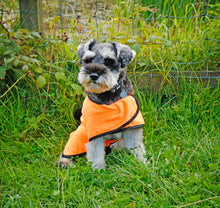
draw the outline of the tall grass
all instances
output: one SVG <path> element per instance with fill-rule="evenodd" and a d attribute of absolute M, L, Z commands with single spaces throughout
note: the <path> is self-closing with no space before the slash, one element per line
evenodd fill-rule
<path fill-rule="evenodd" d="M 189 1 L 131 1 L 117 1 L 114 11 L 115 19 L 108 23 L 110 24 L 114 24 L 114 31 L 110 26 L 109 31 L 111 35 L 109 39 L 113 40 L 117 39 L 122 42 L 130 45 L 137 51 L 137 58 L 138 70 L 145 71 L 162 71 L 163 67 L 161 63 L 161 59 L 167 64 L 167 68 L 173 71 L 202 71 L 207 70 L 207 61 L 208 59 L 208 70 L 218 70 L 218 64 L 211 62 L 215 60 L 218 62 L 219 50 L 219 42 L 214 40 L 219 40 L 219 32 L 218 15 L 220 7 L 218 1 L 207 2 Z M 218 18 L 213 18 L 214 16 Z"/>

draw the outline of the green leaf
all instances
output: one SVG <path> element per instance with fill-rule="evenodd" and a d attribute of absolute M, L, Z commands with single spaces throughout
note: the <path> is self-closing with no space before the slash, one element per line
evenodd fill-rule
<path fill-rule="evenodd" d="M 33 39 L 34 38 L 31 34 L 27 34 L 24 38 L 29 39 Z"/>
<path fill-rule="evenodd" d="M 0 34 L 0 42 L 8 44 L 12 42 L 12 40 L 9 40 L 6 35 L 7 34 Z"/>
<path fill-rule="evenodd" d="M 77 84 L 71 84 L 71 86 L 73 89 L 78 95 L 82 95 L 83 94 L 83 90 L 81 86 Z"/>
<path fill-rule="evenodd" d="M 188 197 L 188 200 L 192 202 L 197 201 L 201 199 L 201 195 L 199 194 L 195 194 L 197 195 L 190 195 L 192 196 Z"/>
<path fill-rule="evenodd" d="M 6 60 L 6 62 L 7 64 L 12 63 L 15 59 L 17 57 L 13 57 Z"/>
<path fill-rule="evenodd" d="M 46 85 L 46 78 L 42 75 L 41 75 L 37 78 L 36 83 L 38 88 L 41 88 Z"/>
<path fill-rule="evenodd" d="M 43 75 L 45 78 L 47 83 L 48 81 L 49 83 L 50 75 L 48 73 L 44 73 Z"/>
<path fill-rule="evenodd" d="M 58 190 L 54 190 L 53 193 L 54 196 L 59 195 L 60 191 Z"/>
<path fill-rule="evenodd" d="M 134 47 L 135 52 L 138 53 L 140 52 L 140 44 L 134 44 L 133 49 Z"/>
<path fill-rule="evenodd" d="M 16 67 L 19 63 L 19 59 L 17 57 L 14 62 L 14 64 Z"/>
<path fill-rule="evenodd" d="M 14 50 L 10 49 L 8 51 L 7 49 L 4 53 L 4 55 L 8 55 L 14 53 Z"/>
<path fill-rule="evenodd" d="M 0 67 L 0 79 L 4 79 L 5 77 L 6 72 L 6 68 L 1 66 Z"/>
<path fill-rule="evenodd" d="M 43 69 L 42 68 L 38 66 L 35 66 L 31 69 L 37 73 L 41 74 L 42 72 L 43 74 Z"/>
<path fill-rule="evenodd" d="M 217 163 L 211 163 L 208 165 L 209 167 L 212 171 L 218 170 L 219 166 Z"/>
<path fill-rule="evenodd" d="M 36 117 L 33 117 L 29 119 L 29 128 L 32 129 L 33 128 L 34 129 L 38 129 L 39 128 L 39 124 L 45 119 L 45 114 L 42 114 Z"/>
<path fill-rule="evenodd" d="M 39 38 L 41 38 L 40 34 L 38 32 L 32 31 L 30 32 L 32 36 Z"/>
<path fill-rule="evenodd" d="M 42 63 L 38 60 L 33 58 L 32 57 L 31 62 L 37 64 L 38 66 Z"/>
<path fill-rule="evenodd" d="M 63 71 L 63 68 L 60 67 L 53 64 L 52 63 L 52 67 L 57 69 Z M 49 63 L 47 63 L 43 66 L 50 67 L 51 64 Z"/>
<path fill-rule="evenodd" d="M 19 31 L 20 32 L 16 32 L 14 35 L 15 38 L 18 39 L 23 39 L 25 35 L 21 32 Z"/>
<path fill-rule="evenodd" d="M 57 72 L 56 71 L 55 76 L 58 81 L 61 80 L 65 80 L 66 78 L 65 73 L 61 72 Z"/>
<path fill-rule="evenodd" d="M 22 56 L 22 59 L 27 62 L 31 61 L 29 60 L 31 59 L 27 56 Z"/>
<path fill-rule="evenodd" d="M 29 69 L 28 65 L 25 64 L 22 68 L 22 70 L 26 72 L 27 70 L 28 72 L 28 67 Z"/>

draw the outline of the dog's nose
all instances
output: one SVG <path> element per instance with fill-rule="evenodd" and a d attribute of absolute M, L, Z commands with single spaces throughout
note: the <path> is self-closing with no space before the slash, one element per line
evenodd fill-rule
<path fill-rule="evenodd" d="M 99 77 L 100 76 L 96 73 L 92 73 L 91 72 L 90 77 L 92 81 L 96 81 Z"/>

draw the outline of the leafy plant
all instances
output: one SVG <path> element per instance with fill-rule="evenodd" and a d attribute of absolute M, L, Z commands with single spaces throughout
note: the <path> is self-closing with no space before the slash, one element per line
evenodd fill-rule
<path fill-rule="evenodd" d="M 61 96 L 66 96 L 75 97 L 75 95 L 81 96 L 83 92 L 80 86 L 74 83 L 76 78 L 74 77 L 67 77 L 66 73 L 76 73 L 78 71 L 72 72 L 58 64 L 52 62 L 64 63 L 59 61 L 61 57 L 57 58 L 56 53 L 57 49 L 66 50 L 63 47 L 59 48 L 63 43 L 59 40 L 55 43 L 47 39 L 44 39 L 39 33 L 26 30 L 27 29 L 21 29 L 15 32 L 10 32 L 10 36 L 8 39 L 5 34 L 0 37 L 1 42 L 0 47 L 1 60 L 0 61 L 1 78 L 6 84 L 12 86 L 0 97 L 4 97 L 8 91 L 18 83 L 21 79 L 26 80 L 26 85 L 31 85 L 32 89 L 38 92 L 41 101 L 41 105 L 42 111 L 45 111 L 46 105 L 43 100 L 46 99 L 47 103 L 49 96 L 53 101 L 56 97 L 50 95 L 54 94 L 55 92 L 51 85 L 54 85 L 58 87 Z"/>

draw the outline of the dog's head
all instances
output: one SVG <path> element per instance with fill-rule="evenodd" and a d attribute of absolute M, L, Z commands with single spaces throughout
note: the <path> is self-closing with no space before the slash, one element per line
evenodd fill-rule
<path fill-rule="evenodd" d="M 89 92 L 99 94 L 112 89 L 117 85 L 120 73 L 121 73 L 122 69 L 126 68 L 136 55 L 135 51 L 131 50 L 128 46 L 116 42 L 112 43 L 101 43 L 97 44 L 95 40 L 91 40 L 84 44 L 78 46 L 77 52 L 82 66 L 81 67 L 78 76 L 79 83 L 83 85 L 88 93 Z"/>

